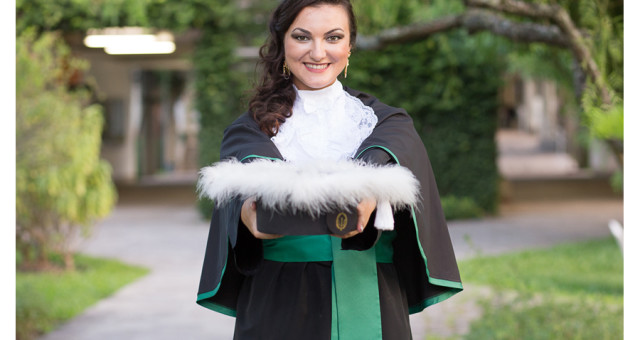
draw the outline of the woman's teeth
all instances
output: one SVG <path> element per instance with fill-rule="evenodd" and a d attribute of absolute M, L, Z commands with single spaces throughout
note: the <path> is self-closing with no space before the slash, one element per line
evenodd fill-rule
<path fill-rule="evenodd" d="M 325 69 L 330 65 L 328 64 L 305 64 L 308 68 L 320 70 L 321 69 Z"/>

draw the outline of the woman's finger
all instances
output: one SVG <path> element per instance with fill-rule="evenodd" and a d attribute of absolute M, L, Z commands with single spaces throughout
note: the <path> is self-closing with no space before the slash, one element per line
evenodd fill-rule
<path fill-rule="evenodd" d="M 267 234 L 256 231 L 255 235 L 253 236 L 259 239 L 274 239 L 282 237 L 284 235 L 272 234 Z"/>
<path fill-rule="evenodd" d="M 333 234 L 330 235 L 332 236 L 344 239 L 352 237 L 358 235 L 360 232 L 358 230 L 354 230 L 356 231 L 353 231 L 343 235 Z"/>
<path fill-rule="evenodd" d="M 357 229 L 359 232 L 363 232 L 365 227 L 368 223 L 370 216 L 376 206 L 376 200 L 372 198 L 366 198 L 359 203 L 357 207 L 358 214 Z"/>

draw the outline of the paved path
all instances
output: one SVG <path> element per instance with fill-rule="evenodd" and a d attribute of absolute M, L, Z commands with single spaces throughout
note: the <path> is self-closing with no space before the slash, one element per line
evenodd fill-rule
<path fill-rule="evenodd" d="M 55 331 L 43 337 L 44 340 L 67 340 L 82 339 L 103 340 L 122 339 L 187 340 L 232 338 L 234 319 L 208 310 L 194 303 L 209 223 L 200 220 L 194 208 L 181 206 L 118 206 L 112 215 L 98 225 L 92 237 L 81 245 L 81 252 L 91 255 L 116 258 L 129 263 L 142 265 L 151 269 L 150 274 L 123 288 L 110 297 L 101 301 Z M 458 258 L 462 259 L 482 254 L 496 254 L 534 247 L 542 247 L 554 244 L 608 236 L 607 222 L 611 217 L 622 221 L 622 200 L 592 200 L 577 202 L 555 202 L 547 204 L 505 205 L 500 217 L 466 221 L 454 221 L 449 223 L 453 243 Z M 478 296 L 488 294 L 484 288 L 467 285 L 465 291 L 444 302 L 411 317 L 414 339 L 424 339 L 427 334 L 451 335 L 462 334 L 467 330 L 469 321 L 480 316 L 480 309 L 473 303 Z"/>

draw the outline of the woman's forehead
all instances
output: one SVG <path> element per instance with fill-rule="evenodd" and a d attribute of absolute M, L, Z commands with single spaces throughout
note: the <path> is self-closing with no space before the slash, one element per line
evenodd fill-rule
<path fill-rule="evenodd" d="M 342 29 L 345 33 L 349 33 L 349 18 L 346 10 L 343 6 L 339 5 L 322 4 L 317 6 L 309 6 L 302 9 L 289 28 L 289 32 L 296 28 L 300 28 L 313 33 L 325 33 L 335 29 Z"/>

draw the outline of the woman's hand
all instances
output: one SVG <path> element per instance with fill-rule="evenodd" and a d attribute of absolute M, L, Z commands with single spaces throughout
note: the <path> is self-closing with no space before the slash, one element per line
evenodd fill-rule
<path fill-rule="evenodd" d="M 333 234 L 331 235 L 337 237 L 345 239 L 352 237 L 359 234 L 363 232 L 368 223 L 370 217 L 377 204 L 376 200 L 372 198 L 368 198 L 361 200 L 356 209 L 358 213 L 357 230 L 348 233 L 344 235 L 339 235 Z"/>
<path fill-rule="evenodd" d="M 241 211 L 241 219 L 243 223 L 255 238 L 260 239 L 273 239 L 281 237 L 283 235 L 267 234 L 258 231 L 257 225 L 256 202 L 254 196 L 244 201 Z"/>

